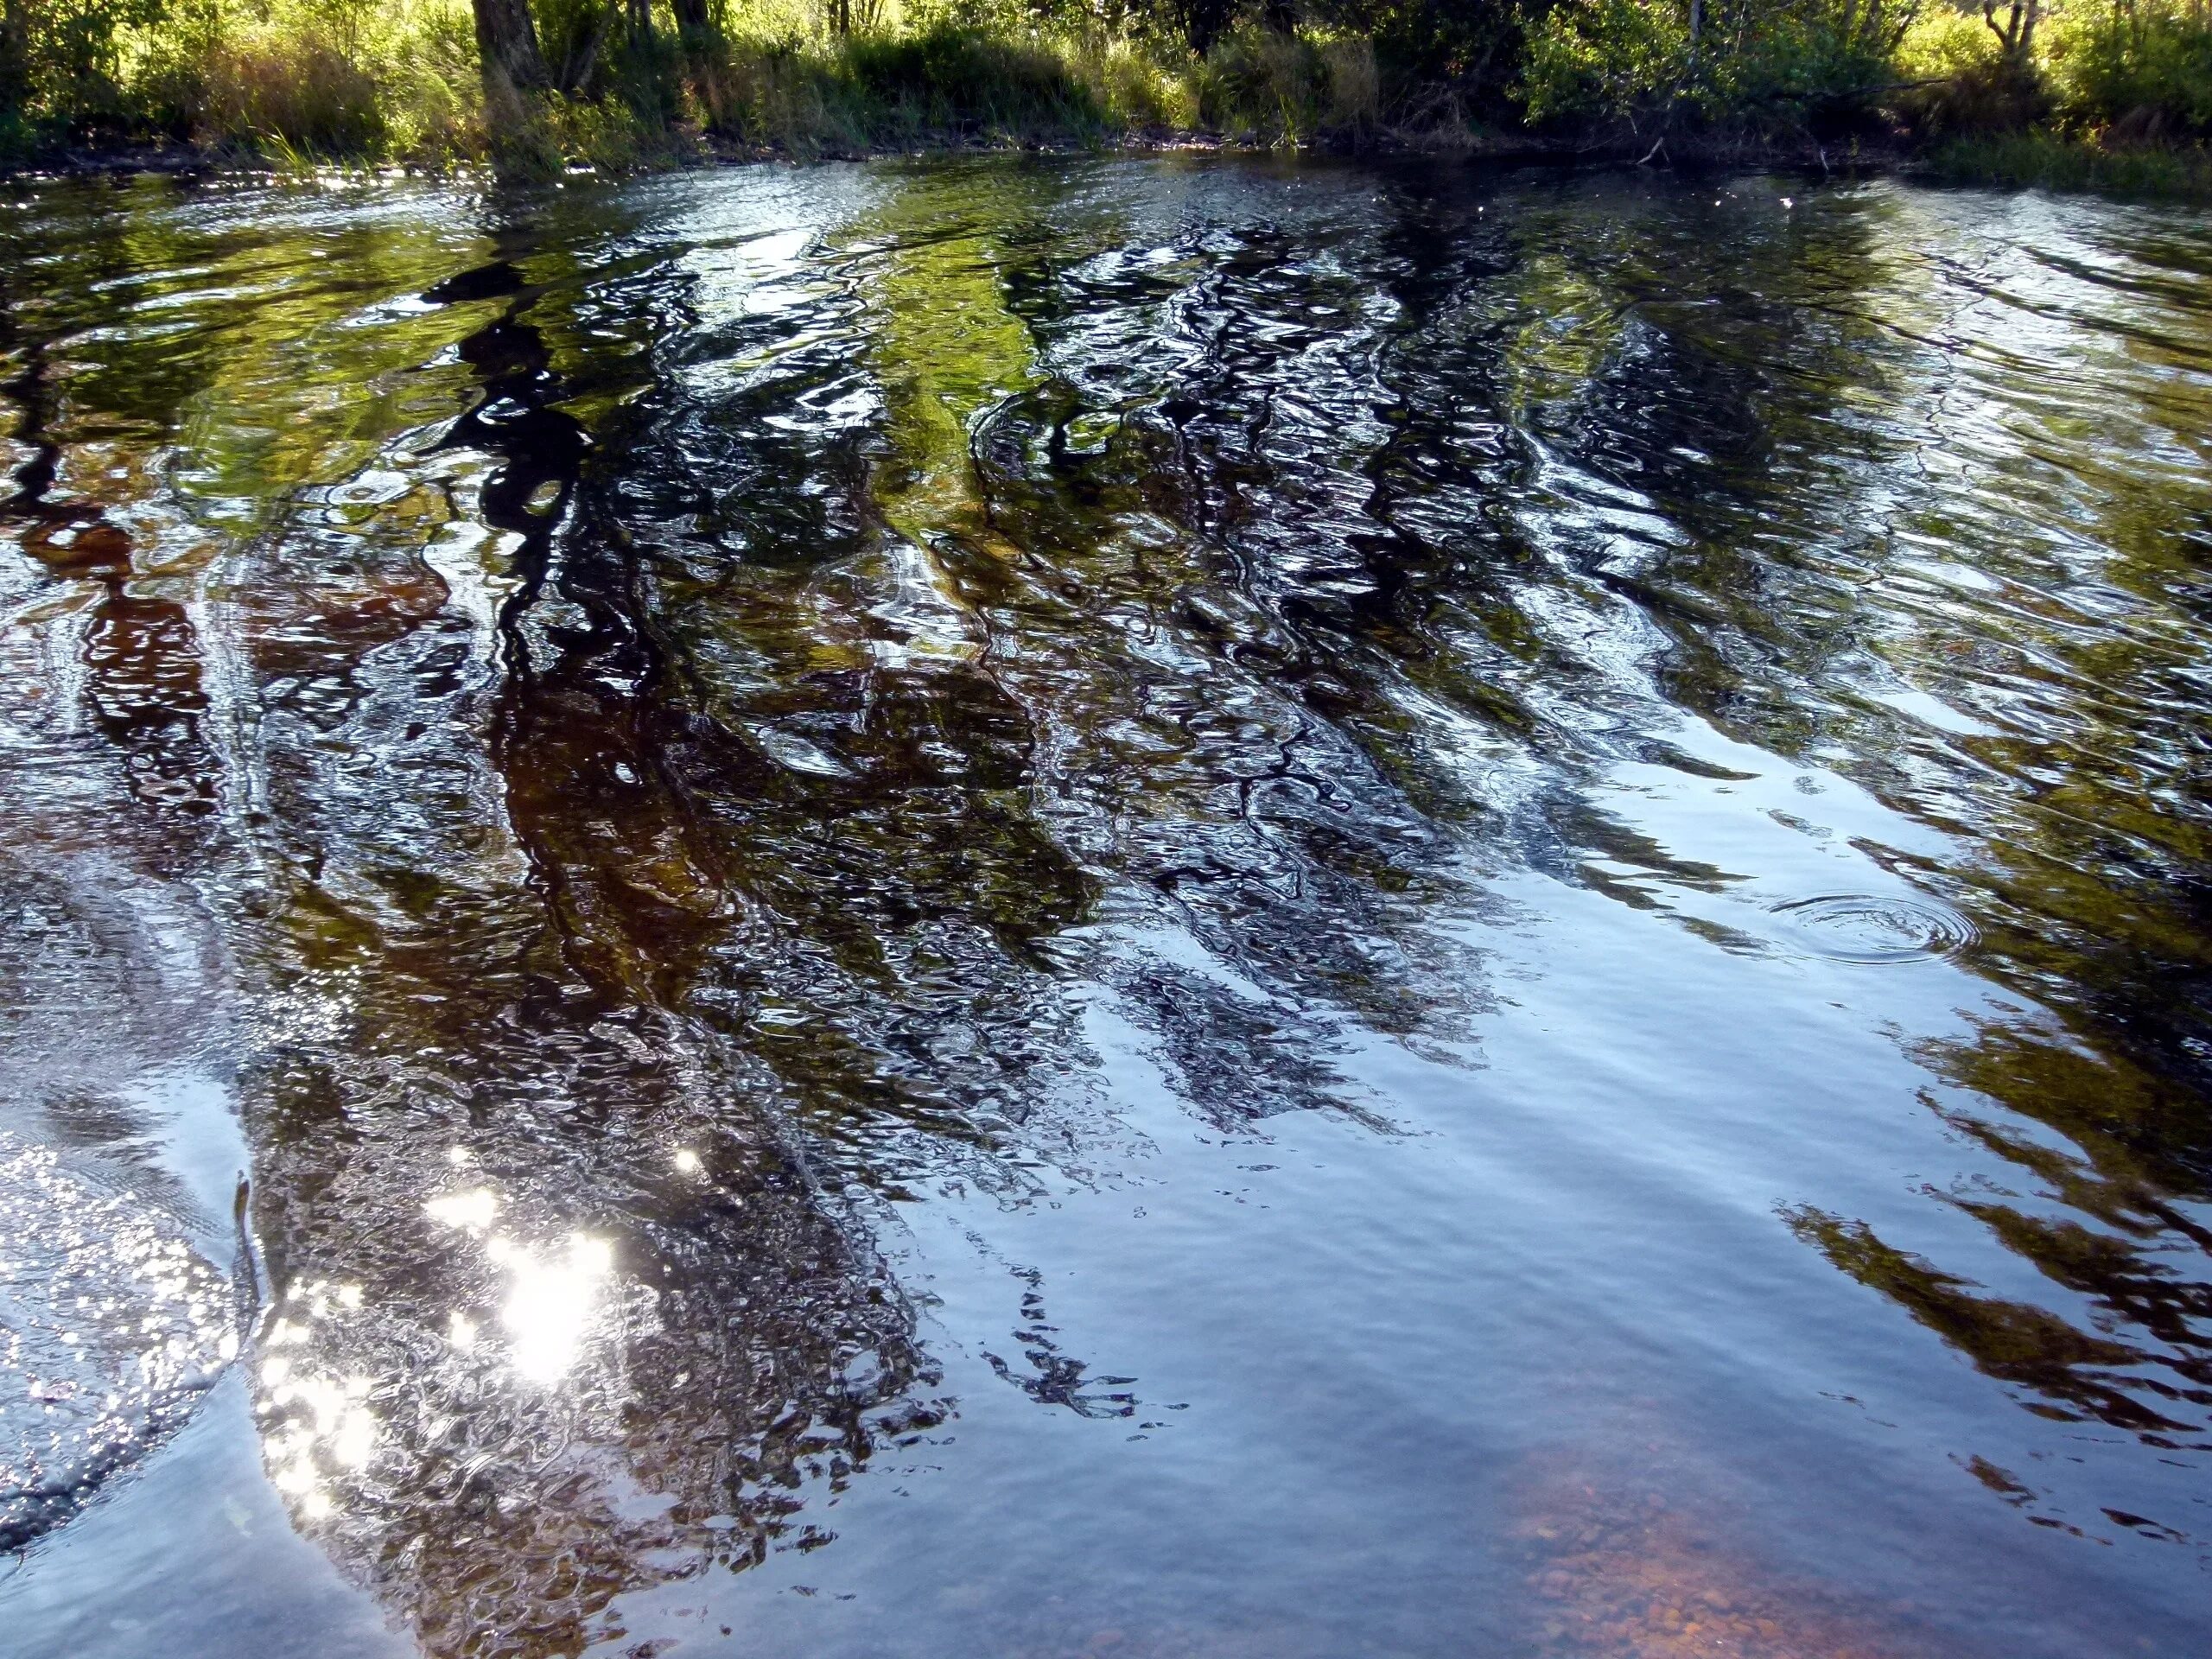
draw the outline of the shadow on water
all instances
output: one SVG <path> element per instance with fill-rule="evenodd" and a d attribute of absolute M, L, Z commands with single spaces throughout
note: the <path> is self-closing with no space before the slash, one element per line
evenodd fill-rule
<path fill-rule="evenodd" d="M 2091 1630 L 2159 1652 L 2202 1611 L 2208 1367 L 2203 555 L 2212 540 L 2212 258 L 2197 228 L 2151 210 L 1906 190 L 1209 162 L 992 163 L 780 170 L 483 200 L 417 188 L 21 189 L 0 225 L 4 559 L 1 1206 L 81 1225 L 6 1285 L 45 1370 L 0 1424 L 0 1531 L 49 1618 L 66 1557 L 35 1541 L 172 1433 L 242 1342 L 264 1465 L 293 1523 L 433 1654 L 709 1651 L 2072 1653 Z M 226 1224 L 229 1111 L 251 1148 L 251 1259 Z M 127 1407 L 69 1416 L 137 1364 Z"/>

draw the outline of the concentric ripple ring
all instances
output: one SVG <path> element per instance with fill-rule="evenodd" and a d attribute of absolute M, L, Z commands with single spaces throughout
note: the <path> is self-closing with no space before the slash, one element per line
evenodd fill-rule
<path fill-rule="evenodd" d="M 1971 922 L 1953 910 L 1923 899 L 1840 893 L 1789 901 L 1772 907 L 1782 922 L 1784 941 L 1822 957 L 1852 963 L 1885 964 L 1921 961 L 1950 955 L 1974 945 L 1980 936 Z"/>

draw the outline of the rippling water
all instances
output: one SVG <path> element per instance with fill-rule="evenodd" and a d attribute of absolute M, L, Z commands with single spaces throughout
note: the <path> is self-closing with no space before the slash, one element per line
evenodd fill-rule
<path fill-rule="evenodd" d="M 492 199 L 420 186 L 92 183 L 0 188 L 0 1618 L 38 1652 L 298 1655 L 2027 1656 L 2197 1653 L 2212 1606 L 2212 229 L 2187 212 L 1902 188 L 1192 161 L 992 162 L 725 172 Z"/>

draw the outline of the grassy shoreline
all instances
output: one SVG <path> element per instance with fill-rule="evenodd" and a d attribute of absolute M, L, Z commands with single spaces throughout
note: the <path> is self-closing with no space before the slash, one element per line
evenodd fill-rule
<path fill-rule="evenodd" d="M 1758 168 L 1821 177 L 1900 177 L 1923 183 L 2091 193 L 2153 200 L 2212 202 L 2212 150 L 2174 148 L 2110 149 L 2088 140 L 2040 131 L 1964 137 L 1918 145 L 1897 134 L 1829 144 L 1808 139 L 1765 140 L 1722 134 L 1674 134 L 1656 155 L 1648 138 L 1601 131 L 1563 134 L 1503 128 L 1446 135 L 1376 130 L 1319 132 L 1298 138 L 1195 127 L 1103 130 L 918 129 L 898 137 L 864 143 L 744 142 L 697 130 L 664 133 L 662 144 L 595 156 L 570 155 L 545 174 L 618 175 L 776 162 L 799 163 L 988 154 L 1141 156 L 1180 153 L 1423 156 L 1485 166 L 1649 167 L 1687 173 Z M 0 180 L 124 175 L 303 176 L 332 172 L 424 177 L 490 175 L 497 169 L 480 157 L 436 162 L 308 153 L 287 146 L 270 153 L 235 140 L 203 143 L 164 140 L 54 149 L 0 162 Z"/>
<path fill-rule="evenodd" d="M 2202 149 L 2143 148 L 2115 149 L 2050 133 L 2031 132 L 1963 138 L 1933 147 L 1915 157 L 1905 171 L 1929 182 L 2089 193 L 2181 201 L 2212 201 L 2212 152 Z"/>
<path fill-rule="evenodd" d="M 1810 35 L 1745 36 L 1731 58 L 1677 34 L 1679 0 L 1525 0 L 1508 66 L 1478 72 L 1420 57 L 1401 39 L 1320 25 L 1262 26 L 1249 0 L 1109 0 L 1135 9 L 1116 30 L 1041 22 L 1071 0 L 1020 0 L 1027 22 L 983 0 L 957 14 L 942 0 L 868 0 L 879 22 L 845 34 L 805 26 L 810 0 L 529 0 L 546 48 L 530 88 L 504 79 L 467 28 L 471 0 L 129 0 L 160 9 L 164 23 L 117 31 L 98 70 L 50 79 L 43 98 L 0 106 L 0 175 L 46 172 L 310 172 L 372 168 L 550 180 L 580 169 L 605 175 L 729 162 L 1006 150 L 1151 152 L 1182 149 L 1428 155 L 1484 161 L 1897 175 L 1930 181 L 2212 200 L 2212 21 L 2159 11 L 2158 29 L 2120 39 L 2089 14 L 2065 13 L 2071 33 L 2046 31 L 2047 58 L 1998 53 L 1974 19 L 1911 10 L 1936 0 L 1853 0 L 1845 16 L 1891 18 L 1873 45 L 1831 18 Z M 1199 46 L 1127 18 L 1185 14 L 1204 3 L 1244 20 Z M 1432 10 L 1442 0 L 1281 0 L 1298 17 L 1352 3 Z M 216 21 L 193 35 L 178 9 L 194 3 Z M 1749 0 L 1698 0 L 1719 17 Z"/>

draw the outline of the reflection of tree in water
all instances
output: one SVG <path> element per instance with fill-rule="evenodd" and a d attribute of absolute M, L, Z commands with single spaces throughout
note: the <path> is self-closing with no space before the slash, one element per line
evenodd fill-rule
<path fill-rule="evenodd" d="M 1160 1025 L 1166 1056 L 1204 1057 L 1226 1030 L 1250 1034 L 1260 1065 L 1184 1072 L 1186 1093 L 1222 1122 L 1332 1098 L 1308 996 L 1408 1023 L 1419 1001 L 1389 982 L 1408 950 L 1363 935 L 1390 910 L 1391 844 L 1429 845 L 1379 784 L 1342 775 L 1353 753 L 1293 699 L 1236 660 L 1236 619 L 1253 615 L 1221 552 L 1155 518 L 1162 537 L 1139 546 L 1126 525 L 1129 473 L 1152 470 L 1147 454 L 1072 454 L 1063 439 L 1078 394 L 1054 358 L 1051 315 L 1098 307 L 1102 296 L 1052 292 L 1058 264 L 1115 245 L 1116 224 L 1077 222 L 1055 238 L 1024 226 L 1052 200 L 1051 181 L 997 169 L 915 179 L 842 234 L 853 251 L 840 261 L 871 354 L 860 361 L 836 338 L 784 347 L 774 314 L 710 321 L 692 356 L 751 367 L 666 409 L 631 448 L 630 532 L 655 552 L 655 601 L 673 668 L 721 750 L 693 742 L 690 786 L 760 925 L 728 954 L 710 989 L 723 1006 L 773 1014 L 758 1045 L 823 1126 L 868 1141 L 870 1171 L 936 1159 L 993 1116 L 1021 1124 L 1067 1090 L 1071 1026 L 1055 966 L 1099 954 L 1058 934 L 1099 914 L 1139 923 L 1150 906 L 1233 961 L 1265 962 L 1258 989 L 1159 960 L 1109 968 L 1135 1010 Z M 820 423 L 813 450 L 792 454 L 787 410 L 872 411 Z"/>
<path fill-rule="evenodd" d="M 2178 769 L 2199 740 L 2196 571 L 2186 553 L 2208 508 L 2201 478 L 2175 465 L 2176 447 L 2201 446 L 2212 411 L 2195 382 L 2176 382 L 2202 315 L 2118 318 L 2097 293 L 2040 291 L 2034 262 L 2005 277 L 2025 299 L 1976 312 L 1995 279 L 1946 283 L 1893 201 L 1825 201 L 1816 214 L 1773 214 L 1751 190 L 1718 238 L 1679 200 L 1572 238 L 1539 223 L 1522 236 L 1564 251 L 1585 298 L 1554 292 L 1539 311 L 1618 318 L 1611 334 L 1516 423 L 1551 447 L 1550 500 L 1522 507 L 1532 531 L 1639 607 L 1668 637 L 1664 694 L 1769 750 L 1833 767 L 1958 839 L 1955 861 L 1892 860 L 1973 916 L 1982 934 L 1976 965 L 2057 1012 L 2061 1021 L 1983 1022 L 1978 1039 L 1916 1051 L 1954 1089 L 1929 1096 L 1946 1121 L 1995 1160 L 1992 1177 L 1941 1195 L 2052 1286 L 2051 1307 L 1985 1293 L 1969 1276 L 1891 1246 L 1862 1223 L 1806 1207 L 1789 1212 L 1797 1233 L 2049 1416 L 2132 1427 L 2154 1446 L 2202 1435 L 2212 1395 L 2209 1236 L 2189 1213 L 2208 1194 L 2202 1059 L 2205 821 Z M 2096 364 L 2081 378 L 2036 365 L 2009 332 L 2031 307 L 2073 309 L 2065 346 Z M 1879 700 L 1901 678 L 1988 722 L 1984 731 L 1930 730 Z M 2075 402 L 2048 400 L 2049 374 L 2098 390 L 2107 448 L 2083 452 Z M 1946 588 L 1927 573 L 1933 549 L 1974 569 Z M 1554 325 L 1542 361 L 1555 365 L 1573 327 Z M 1996 423 L 2013 442 L 1992 454 L 1980 423 Z M 1979 465 L 1952 464 L 1946 442 L 1973 452 Z"/>
<path fill-rule="evenodd" d="M 1125 1389 L 1138 1380 L 1132 1376 L 1087 1376 L 1087 1364 L 1065 1353 L 1054 1339 L 1059 1329 L 1048 1319 L 1039 1271 L 1033 1268 L 1015 1268 L 1015 1276 L 1027 1285 L 1020 1303 L 1023 1324 L 1011 1334 L 1020 1345 L 1019 1363 L 987 1350 L 983 1356 L 996 1375 L 1043 1405 L 1065 1408 L 1083 1417 L 1125 1420 L 1136 1414 L 1137 1398 Z"/>
<path fill-rule="evenodd" d="M 1565 874 L 1600 859 L 1707 892 L 1727 881 L 1592 814 L 1576 781 L 1611 760 L 1670 758 L 1649 731 L 1675 700 L 1772 749 L 1842 764 L 1907 810 L 1940 814 L 1929 741 L 1853 690 L 1876 652 L 1919 671 L 1922 625 L 1867 575 L 1891 556 L 1866 531 L 1934 510 L 1896 481 L 1910 444 L 1859 410 L 1927 378 L 1928 288 L 1879 202 L 1839 200 L 1794 219 L 1759 202 L 1717 238 L 1700 210 L 1662 194 L 1480 218 L 1476 194 L 1406 187 L 1381 222 L 1332 223 L 1327 204 L 1192 230 L 1086 212 L 1039 234 L 1034 175 L 913 180 L 851 232 L 851 305 L 874 353 L 865 373 L 832 347 L 778 353 L 758 317 L 728 322 L 709 350 L 754 368 L 721 398 L 673 407 L 636 454 L 632 532 L 658 553 L 658 601 L 690 689 L 740 751 L 697 791 L 763 924 L 716 984 L 728 1007 L 777 1014 L 759 1049 L 817 1113 L 873 1144 L 873 1172 L 923 1173 L 991 1118 L 1021 1123 L 1067 1028 L 1031 944 L 1093 915 L 1139 925 L 1095 957 L 1197 1106 L 1222 1123 L 1338 1096 L 1326 1032 L 1338 1012 L 1385 1031 L 1416 1031 L 1471 1007 L 1467 970 L 1435 944 L 1438 913 L 1471 902 L 1453 863 L 1487 842 Z M 2091 938 L 2058 958 L 1975 906 L 2023 982 L 2095 988 L 2123 956 Z M 2076 1285 L 2093 1274 L 2080 1237 L 1980 1205 L 1995 1236 Z M 1134 944 L 1154 918 L 1195 937 L 1216 963 L 1203 971 Z M 883 405 L 795 450 L 783 408 L 849 409 Z M 2139 1257 L 2110 1306 L 2135 1319 L 2167 1278 Z M 2005 1351 L 2071 1328 L 2049 1314 L 2009 1322 Z M 2075 847 L 2053 849 L 2052 872 L 2103 868 Z M 2033 1091 L 1981 1085 L 2051 1122 Z M 1831 1253 L 1872 1270 L 1878 1240 Z M 2135 1251 L 2124 1227 L 2094 1251 Z"/>
<path fill-rule="evenodd" d="M 2017 1388 L 2029 1409 L 2062 1421 L 2092 1420 L 2134 1431 L 2152 1446 L 2201 1445 L 2212 1419 L 2212 1288 L 2202 1266 L 2212 1234 L 2188 1212 L 2203 1190 L 2202 1100 L 2191 1091 L 2047 1035 L 1990 1024 L 1978 1042 L 1934 1046 L 1926 1057 L 1975 1103 L 1937 1105 L 1948 1123 L 2034 1185 L 2023 1193 L 1986 1181 L 1945 1193 L 1946 1201 L 1984 1224 L 1997 1243 L 2031 1264 L 2077 1316 L 1986 1294 L 1970 1281 L 1885 1243 L 1865 1224 L 1806 1209 L 1791 1214 L 1791 1225 L 1843 1270 L 1890 1297 L 1990 1375 Z M 2056 1129 L 2063 1142 L 2027 1131 L 2029 1123 Z M 1979 1103 L 1997 1102 L 2011 1118 L 1985 1111 Z"/>
<path fill-rule="evenodd" d="M 1066 191 L 1046 168 L 897 177 L 858 218 L 773 274 L 792 302 L 726 309 L 616 210 L 563 207 L 466 255 L 394 234 L 339 250 L 367 289 L 429 299 L 367 328 L 318 328 L 364 302 L 286 268 L 310 297 L 200 359 L 172 347 L 135 384 L 127 352 L 70 384 L 167 431 L 190 404 L 219 540 L 211 631 L 170 594 L 124 588 L 82 536 L 89 696 L 103 742 L 232 814 L 221 886 L 262 1020 L 251 1100 L 275 1312 L 259 1385 L 274 1467 L 314 1529 L 446 1651 L 574 1651 L 624 1587 L 791 1542 L 810 1482 L 836 1483 L 942 1411 L 899 1291 L 869 1251 L 855 1207 L 939 1177 L 1014 1194 L 1039 1157 L 1084 1162 L 1083 981 L 1103 980 L 1197 1113 L 1226 1129 L 1292 1108 L 1344 1107 L 1340 1036 L 1459 1036 L 1483 1006 L 1482 974 L 1447 925 L 1477 910 L 1484 868 L 1617 866 L 1709 893 L 1731 880 L 1603 819 L 1584 786 L 1617 760 L 1688 765 L 1652 736 L 1677 702 L 1768 747 L 1855 768 L 1899 807 L 1976 831 L 2011 869 L 1930 875 L 1982 921 L 2000 972 L 2070 996 L 2096 1055 L 2006 1027 L 1930 1062 L 1994 1111 L 1943 1097 L 1955 1125 L 2054 1196 L 1949 1195 L 2105 1323 L 2094 1332 L 1895 1249 L 1852 1219 L 1798 1212 L 1806 1238 L 2040 1405 L 2164 1433 L 2202 1405 L 2201 1248 L 2183 1205 L 2203 1192 L 2200 1092 L 2173 1039 L 2191 992 L 2155 987 L 2128 957 L 2188 967 L 2195 808 L 2168 791 L 2148 807 L 2081 757 L 2141 728 L 2082 691 L 2088 680 L 2159 690 L 2156 652 L 2107 654 L 2053 681 L 2084 796 L 2031 834 L 1974 768 L 2020 755 L 1933 743 L 1855 698 L 1851 678 L 1883 652 L 1913 671 L 1955 662 L 1929 620 L 1903 628 L 1882 550 L 1847 534 L 1890 513 L 1899 449 L 1859 412 L 1923 366 L 1864 307 L 1920 302 L 1873 248 L 1891 231 L 1863 200 L 1719 238 L 1688 207 L 1625 199 L 1484 217 L 1472 188 L 1287 192 L 1196 214 Z M 1026 1303 L 1003 1374 L 1046 1405 L 1119 1413 L 1122 1402 Z M 2111 528 L 2149 593 L 2172 520 Z M 2029 891 L 2053 893 L 2065 925 L 2033 938 Z M 1673 1560 L 1664 1530 L 1594 1551 Z"/>
<path fill-rule="evenodd" d="M 0 420 L 9 473 L 0 492 L 0 741 L 8 757 L 0 789 L 0 1197 L 10 1240 L 0 1331 L 12 1396 L 0 1414 L 0 1535 L 15 1549 L 67 1519 L 183 1422 L 238 1345 L 248 1296 L 219 1270 L 232 1262 L 230 1198 L 189 1186 L 162 1154 L 162 1129 L 216 1096 L 232 1032 L 227 953 L 208 899 L 186 883 L 221 855 L 213 821 L 222 778 L 210 722 L 210 646 L 176 571 L 192 555 L 149 498 L 159 489 L 160 461 L 133 442 L 156 397 L 109 359 L 129 354 L 94 327 L 95 288 L 162 289 L 138 264 L 177 251 L 158 228 L 137 243 L 99 202 L 88 216 L 0 232 Z M 196 382 L 189 364 L 158 377 L 172 390 Z"/>
<path fill-rule="evenodd" d="M 281 922 L 274 991 L 289 1039 L 261 1080 L 262 1222 L 272 1281 L 289 1288 L 267 1341 L 259 1394 L 273 1472 L 313 1529 L 442 1652 L 574 1652 L 620 1591 L 713 1561 L 754 1560 L 790 1528 L 805 1483 L 842 1484 L 875 1446 L 932 1421 L 928 1407 L 896 1404 L 924 1376 L 904 1302 L 775 1122 L 776 1082 L 677 1006 L 744 910 L 727 892 L 681 766 L 683 715 L 664 704 L 658 648 L 644 628 L 630 555 L 581 466 L 588 447 L 525 293 L 459 345 L 482 391 L 449 441 L 493 466 L 458 459 L 453 483 L 501 533 L 496 677 L 467 620 L 435 600 L 359 631 L 328 616 L 300 643 L 272 626 L 260 645 L 273 683 L 320 688 L 289 721 L 280 699 L 264 733 L 272 808 L 306 875 Z M 355 547 L 351 561 L 386 596 L 440 582 L 419 541 Z M 386 774 L 363 785 L 328 756 L 378 753 Z M 482 303 L 519 284 L 480 279 L 454 302 Z"/>
<path fill-rule="evenodd" d="M 1233 619 L 1258 613 L 1204 545 L 1098 548 L 1103 517 L 1012 516 L 961 435 L 1032 370 L 958 359 L 930 307 L 966 308 L 957 338 L 986 352 L 1020 346 L 1026 330 L 974 324 L 1001 289 L 995 265 L 858 279 L 886 323 L 878 342 L 927 370 L 856 369 L 843 344 L 760 338 L 799 322 L 753 317 L 686 350 L 775 363 L 709 403 L 579 340 L 617 317 L 679 313 L 681 291 L 557 294 L 559 259 L 516 248 L 509 262 L 436 296 L 501 308 L 458 346 L 480 387 L 442 488 L 500 532 L 497 683 L 466 660 L 467 620 L 411 599 L 443 528 L 434 502 L 347 554 L 382 621 L 286 628 L 275 569 L 257 651 L 276 694 L 263 741 L 271 815 L 301 874 L 275 946 L 289 1042 L 264 1079 L 262 1221 L 274 1280 L 298 1289 L 262 1381 L 273 1465 L 318 1531 L 442 1649 L 470 1651 L 493 1628 L 554 1650 L 580 1641 L 607 1597 L 675 1559 L 745 1560 L 779 1535 L 810 1474 L 834 1482 L 932 1417 L 908 1314 L 772 1109 L 868 1154 L 831 1160 L 866 1184 L 950 1170 L 1002 1183 L 1075 1086 L 1064 932 L 1090 917 L 1103 880 L 1132 880 L 1255 977 L 1139 961 L 1118 982 L 1155 1019 L 1192 1100 L 1224 1122 L 1332 1097 L 1302 998 L 1411 1025 L 1398 853 L 1433 837 L 1329 727 L 1236 661 Z M 1119 1415 L 1128 1406 L 1027 1313 L 1009 1375 L 1043 1402 Z M 766 474 L 745 442 L 790 407 L 861 403 L 874 380 L 892 389 L 884 422 L 823 423 L 810 448 Z M 515 1307 L 548 1283 L 578 1303 L 555 1388 L 514 1377 L 538 1341 Z M 1120 626 L 1098 627 L 1090 584 L 1198 646 L 1132 652 Z M 632 406 L 583 434 L 568 410 L 625 386 Z M 384 775 L 364 782 L 330 756 L 376 751 Z M 1382 938 L 1346 937 L 1345 917 L 1371 918 Z M 1224 1031 L 1244 1042 L 1241 1069 L 1218 1054 Z M 1192 605 L 1198 572 L 1221 600 Z"/>
<path fill-rule="evenodd" d="M 127 463 L 97 479 L 64 480 L 63 448 L 52 429 L 57 414 L 47 342 L 35 335 L 22 343 L 22 369 L 3 389 L 16 412 L 14 437 L 30 454 L 15 472 L 12 492 L 0 499 L 0 524 L 14 527 L 16 543 L 57 579 L 70 582 L 88 613 L 78 653 L 86 671 L 85 695 L 92 717 L 124 760 L 132 795 L 140 801 L 203 814 L 214 805 L 213 766 L 198 728 L 208 708 L 194 626 L 182 604 L 170 593 L 145 590 L 135 565 L 132 536 L 108 511 L 116 499 L 144 489 L 145 480 Z M 22 334 L 24 327 L 0 293 L 0 339 Z"/>
<path fill-rule="evenodd" d="M 973 443 L 996 524 L 1061 584 L 1022 582 L 977 558 L 976 591 L 1007 607 L 1001 677 L 1062 666 L 1056 635 L 1078 638 L 1084 696 L 1029 703 L 1099 711 L 1067 746 L 1094 763 L 1065 795 L 1102 798 L 1106 831 L 1067 811 L 1063 834 L 1172 891 L 1188 925 L 1259 983 L 1395 1028 L 1388 999 L 1432 995 L 1444 976 L 1389 918 L 1395 902 L 1428 920 L 1453 901 L 1435 856 L 1495 837 L 1539 867 L 1623 864 L 1649 880 L 1715 892 L 1732 879 L 1604 822 L 1578 785 L 1591 767 L 1624 758 L 1689 766 L 1650 738 L 1676 702 L 1770 750 L 1847 771 L 1904 811 L 1959 830 L 1975 862 L 1919 874 L 1982 925 L 1985 963 L 2075 1022 L 2075 1038 L 1992 1026 L 1979 1047 L 1924 1057 L 1969 1091 L 2065 1135 L 2069 1152 L 1956 1104 L 1951 1121 L 2047 1189 L 2036 1203 L 1977 1189 L 1951 1199 L 2083 1306 L 2094 1329 L 2052 1310 L 1994 1300 L 1844 1219 L 1802 1215 L 1803 1236 L 2050 1411 L 2085 1412 L 2158 1434 L 2199 1426 L 2206 1395 L 2204 1238 L 2185 1211 L 2204 1192 L 2199 1059 L 2202 817 L 2184 790 L 2152 784 L 2183 760 L 2195 662 L 2183 550 L 2202 512 L 2201 485 L 2173 471 L 2174 444 L 2201 444 L 2209 412 L 2171 381 L 2188 321 L 2125 335 L 2165 382 L 2110 373 L 2116 430 L 2158 460 L 2163 496 L 2071 443 L 1962 322 L 1892 204 L 1845 197 L 1792 215 L 1750 188 L 1716 219 L 1678 193 L 1531 195 L 1487 218 L 1479 193 L 1419 178 L 1389 197 L 1395 219 L 1331 226 L 1325 203 L 1147 253 L 1082 247 L 1011 267 L 1007 289 L 1037 332 L 1047 378 L 995 410 Z M 2052 516 L 2088 521 L 2141 618 L 2108 629 L 2037 598 L 2035 585 L 2094 581 L 1982 513 L 1975 477 L 1930 473 L 1910 410 L 1940 435 L 1960 392 L 2020 400 L 2024 442 L 1999 464 L 2029 503 L 2049 500 L 2048 456 L 2088 480 Z M 1997 716 L 2023 678 L 1986 667 L 2025 621 L 2045 666 L 2029 684 L 2048 722 L 2031 756 L 2018 739 L 1929 733 L 1868 696 L 1895 673 Z M 1192 1054 L 1176 1032 L 1245 1031 L 1235 1052 L 1268 1052 L 1267 1031 L 1214 982 L 1170 970 L 1132 995 L 1163 1005 L 1164 1058 Z M 1926 606 L 1899 566 L 1931 543 L 1983 559 L 2001 607 Z M 1300 1076 L 1325 1089 L 1325 1058 L 1281 1057 L 1237 1092 L 1257 1103 Z M 1099 613 L 1141 621 L 1141 653 L 1101 639 Z M 1233 778 L 1241 817 L 1208 819 Z M 1945 332 L 1967 340 L 1960 363 L 1931 353 Z M 1308 913 L 1344 920 L 1335 940 L 1305 927 Z M 1186 816 L 1160 810 L 1187 777 Z M 1586 876 L 1635 902 L 1638 886 Z"/>

